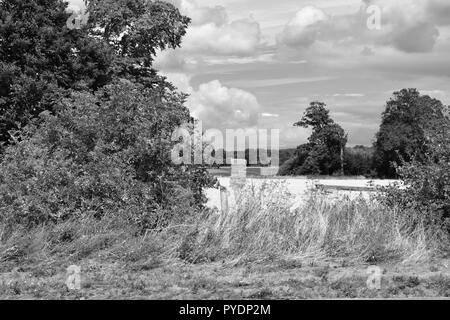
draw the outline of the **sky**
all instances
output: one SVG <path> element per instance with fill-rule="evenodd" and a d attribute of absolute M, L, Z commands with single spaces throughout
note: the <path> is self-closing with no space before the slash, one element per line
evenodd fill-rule
<path fill-rule="evenodd" d="M 232 129 L 243 128 L 280 129 L 280 147 L 295 147 L 307 141 L 309 130 L 294 127 L 311 101 L 325 102 L 332 118 L 348 132 L 349 145 L 371 145 L 381 120 L 381 114 L 393 92 L 405 88 L 417 88 L 422 93 L 439 99 L 445 104 L 450 104 L 450 0 L 278 0 L 167 0 L 178 7 L 182 13 L 193 19 L 180 48 L 157 53 L 155 68 L 165 75 L 180 90 L 190 95 L 187 104 L 193 115 L 203 121 L 203 128 Z M 73 7 L 81 4 L 82 0 L 70 0 Z"/>

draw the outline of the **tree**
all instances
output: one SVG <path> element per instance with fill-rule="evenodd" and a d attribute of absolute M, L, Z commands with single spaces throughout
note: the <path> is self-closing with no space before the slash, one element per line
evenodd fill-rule
<path fill-rule="evenodd" d="M 347 175 L 358 176 L 375 177 L 376 173 L 373 168 L 373 148 L 372 148 L 359 145 L 352 148 L 346 148 L 345 153 L 345 172 Z"/>
<path fill-rule="evenodd" d="M 190 19 L 181 15 L 173 5 L 159 1 L 135 0 L 87 0 L 89 17 L 88 22 L 79 29 L 68 29 L 67 22 L 72 13 L 67 12 L 67 2 L 60 0 L 5 0 L 0 3 L 0 114 L 0 143 L 9 143 L 9 131 L 24 126 L 43 111 L 53 112 L 56 104 L 62 99 L 70 96 L 70 91 L 96 91 L 118 78 L 123 78 L 143 84 L 147 87 L 158 87 L 161 93 L 167 89 L 172 91 L 173 87 L 151 67 L 156 50 L 179 46 Z"/>
<path fill-rule="evenodd" d="M 329 115 L 329 110 L 325 109 L 326 104 L 319 102 L 312 102 L 306 110 L 301 120 L 293 125 L 306 128 L 312 127 L 312 133 L 308 140 L 307 144 L 302 145 L 297 148 L 297 153 L 294 161 L 290 161 L 283 168 L 284 172 L 280 172 L 280 174 L 286 173 L 299 175 L 310 174 L 319 174 L 330 175 L 339 171 L 343 176 L 344 164 L 343 158 L 345 146 L 347 142 L 347 136 L 342 128 L 331 119 Z"/>
<path fill-rule="evenodd" d="M 19 224 L 27 226 L 51 222 L 57 223 L 64 220 L 89 215 L 100 218 L 108 212 L 126 215 L 129 219 L 144 228 L 159 227 L 182 216 L 203 203 L 201 187 L 215 183 L 202 169 L 171 165 L 171 150 L 175 143 L 170 141 L 174 128 L 189 120 L 189 112 L 182 105 L 182 96 L 166 94 L 167 102 L 154 104 L 154 95 L 159 95 L 159 91 L 125 80 L 121 80 L 98 91 L 95 95 L 87 92 L 73 94 L 71 98 L 62 101 L 54 115 L 48 112 L 40 113 L 41 120 L 30 123 L 24 130 L 18 131 L 16 143 L 7 147 L 0 166 L 0 223 Z"/>
<path fill-rule="evenodd" d="M 68 89 L 96 89 L 111 81 L 112 67 L 112 57 L 109 48 L 97 38 L 87 36 L 87 27 L 77 30 L 69 30 L 66 23 L 71 14 L 66 11 L 67 3 L 61 0 L 5 0 L 0 3 L 0 77 L 1 81 L 0 88 L 0 142 L 5 143 L 9 141 L 9 131 L 27 124 L 30 119 L 37 117 L 39 113 L 46 110 L 53 111 L 56 103 L 63 97 L 69 95 Z"/>
<path fill-rule="evenodd" d="M 205 200 L 203 190 L 214 183 L 203 166 L 177 165 L 171 161 L 170 154 L 175 143 L 171 138 L 175 128 L 194 121 L 185 105 L 186 95 L 176 91 L 173 85 L 153 69 L 152 63 L 156 50 L 179 46 L 190 19 L 181 15 L 173 5 L 158 1 L 136 0 L 90 0 L 88 6 L 89 20 L 80 30 L 69 30 L 65 24 L 70 15 L 65 10 L 67 4 L 60 0 L 6 0 L 1 2 L 0 47 L 1 52 L 0 77 L 6 84 L 0 87 L 1 131 L 3 141 L 12 140 L 3 151 L 0 166 L 0 223 L 30 225 L 63 220 L 85 214 L 101 217 L 106 211 L 125 214 L 145 228 L 160 226 L 178 214 L 204 206 Z"/>
<path fill-rule="evenodd" d="M 323 128 L 335 122 L 330 118 L 329 114 L 329 110 L 325 109 L 326 105 L 325 103 L 316 101 L 317 102 L 311 102 L 309 107 L 306 109 L 304 114 L 301 120 L 295 123 L 294 126 L 303 127 L 305 128 L 312 127 L 315 132 L 319 131 Z"/>
<path fill-rule="evenodd" d="M 421 158 L 413 157 L 410 162 L 402 161 L 400 165 L 396 167 L 398 175 L 405 184 L 406 188 L 388 188 L 381 198 L 388 206 L 399 206 L 405 213 L 410 215 L 410 219 L 417 223 L 424 222 L 428 225 L 432 225 L 442 227 L 448 232 L 450 232 L 450 118 L 444 117 L 436 122 L 436 126 L 426 129 L 426 137 L 425 142 L 428 150 L 423 154 Z"/>
<path fill-rule="evenodd" d="M 392 178 L 397 176 L 395 166 L 400 164 L 402 160 L 409 162 L 414 158 L 419 161 L 423 159 L 428 147 L 426 143 L 426 130 L 435 126 L 438 121 L 443 118 L 444 106 L 440 101 L 420 94 L 416 89 L 405 89 L 394 93 L 393 97 L 387 102 L 386 108 L 382 115 L 382 122 L 374 144 L 375 151 L 374 156 L 374 165 L 380 177 Z"/>

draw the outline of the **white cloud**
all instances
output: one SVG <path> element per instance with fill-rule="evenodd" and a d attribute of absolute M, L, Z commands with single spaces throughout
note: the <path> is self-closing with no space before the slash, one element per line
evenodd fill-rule
<path fill-rule="evenodd" d="M 274 118 L 278 118 L 279 116 L 279 114 L 266 113 L 262 113 L 262 117 L 267 117 L 271 118 L 270 117 Z"/>
<path fill-rule="evenodd" d="M 307 49 L 319 41 L 342 46 L 357 46 L 389 46 L 406 53 L 427 52 L 433 50 L 440 34 L 437 24 L 450 24 L 450 20 L 445 13 L 450 11 L 450 4 L 445 4 L 440 0 L 417 0 L 413 1 L 407 0 L 362 0 L 360 9 L 355 13 L 331 16 L 320 9 L 312 6 L 303 7 L 286 25 L 283 30 L 277 37 L 278 43 L 293 48 Z M 367 7 L 376 5 L 381 11 L 381 30 L 369 30 L 367 23 L 371 15 L 367 13 Z M 363 54 L 370 54 L 368 48 Z"/>
<path fill-rule="evenodd" d="M 161 72 L 162 75 L 166 77 L 178 90 L 179 91 L 184 92 L 182 93 L 192 94 L 194 91 L 190 83 L 192 76 L 189 75 L 184 73 L 173 72 L 166 73 L 168 72 Z"/>
<path fill-rule="evenodd" d="M 179 8 L 182 14 L 186 15 L 192 19 L 192 25 L 201 25 L 210 23 L 214 23 L 216 26 L 221 26 L 227 23 L 228 17 L 226 10 L 223 6 L 201 6 L 197 4 L 194 0 L 183 0 L 179 1 L 174 2 Z"/>
<path fill-rule="evenodd" d="M 312 6 L 307 6 L 296 13 L 295 17 L 288 22 L 281 34 L 279 34 L 277 38 L 278 42 L 293 47 L 307 47 L 313 44 L 320 33 L 321 26 L 330 18 L 321 10 Z"/>
<path fill-rule="evenodd" d="M 165 71 L 174 71 L 184 70 L 187 65 L 186 57 L 182 54 L 182 50 L 167 49 L 165 50 L 157 52 L 156 57 L 153 64 L 156 69 L 162 69 Z"/>
<path fill-rule="evenodd" d="M 260 41 L 261 35 L 259 25 L 256 21 L 249 19 L 238 20 L 219 26 L 214 23 L 209 23 L 197 26 L 193 26 L 189 28 L 183 43 L 183 48 L 187 51 L 206 54 L 221 55 L 240 55 L 242 56 L 255 54 Z"/>
<path fill-rule="evenodd" d="M 383 23 L 382 30 L 386 30 L 383 36 L 386 37 L 386 42 L 401 51 L 408 52 L 427 52 L 432 50 L 439 35 L 439 31 L 434 23 L 427 14 L 427 1 L 423 0 L 409 1 L 403 0 L 395 1 L 381 0 L 371 1 L 382 8 L 382 19 Z"/>
<path fill-rule="evenodd" d="M 340 94 L 338 93 L 333 95 L 335 97 L 351 97 L 355 98 L 359 97 L 363 97 L 365 96 L 364 94 L 356 93 L 352 93 Z"/>
<path fill-rule="evenodd" d="M 191 18 L 191 23 L 183 40 L 183 51 L 189 53 L 200 54 L 204 56 L 213 55 L 226 55 L 249 56 L 254 54 L 261 40 L 261 32 L 259 23 L 251 18 L 229 21 L 227 11 L 223 6 L 208 6 L 200 5 L 194 0 L 171 0 L 172 3 L 179 8 L 181 13 Z"/>
<path fill-rule="evenodd" d="M 192 76 L 181 73 L 165 73 L 165 75 L 171 83 L 181 91 L 189 95 L 186 105 L 190 109 L 192 116 L 202 121 L 205 127 L 210 128 L 248 128 L 257 125 L 261 110 L 261 106 L 254 95 L 246 91 L 240 89 L 227 87 L 222 85 L 219 80 L 214 80 L 206 83 L 200 84 L 197 91 L 190 85 Z"/>
<path fill-rule="evenodd" d="M 258 123 L 259 113 L 261 108 L 255 96 L 250 93 L 240 89 L 234 88 L 229 88 L 222 85 L 217 79 L 200 85 L 198 90 L 193 92 L 189 98 L 187 104 L 191 111 L 193 116 L 203 121 L 206 127 L 223 128 L 245 128 L 254 126 Z"/>
<path fill-rule="evenodd" d="M 203 9 L 190 8 L 190 16 L 195 17 L 191 27 L 195 32 L 185 38 L 180 49 L 175 50 L 176 54 L 168 53 L 157 62 L 163 64 L 165 71 L 186 73 L 195 76 L 196 88 L 188 75 L 175 75 L 168 78 L 183 91 L 191 94 L 188 104 L 193 113 L 211 127 L 276 127 L 281 129 L 281 142 L 283 146 L 293 146 L 304 142 L 309 134 L 297 128 L 291 128 L 293 115 L 310 101 L 319 100 L 326 102 L 333 110 L 333 117 L 349 131 L 350 144 L 370 144 L 379 125 L 380 116 L 391 93 L 402 88 L 414 87 L 448 104 L 450 94 L 446 89 L 450 75 L 449 44 L 450 30 L 447 12 L 450 7 L 450 0 L 358 0 L 316 1 L 313 7 L 296 12 L 306 1 L 300 0 L 278 15 L 273 15 L 268 1 L 263 4 L 260 0 L 245 0 L 262 7 L 266 15 L 254 15 L 258 22 L 248 19 L 244 21 L 261 24 L 263 40 L 253 41 L 252 28 L 231 26 L 234 20 L 247 16 L 249 11 L 235 9 L 235 2 L 214 1 L 198 0 L 204 4 Z M 382 10 L 381 30 L 370 30 L 367 26 L 368 15 L 365 9 L 372 4 L 378 4 Z M 352 10 L 343 11 L 349 1 L 353 3 Z M 220 3 L 228 8 L 213 7 L 209 3 Z M 239 34 L 238 28 L 247 29 L 246 36 Z M 299 101 L 300 96 L 308 96 L 307 100 Z M 272 42 L 278 32 L 278 42 Z M 238 95 L 234 89 L 247 94 Z M 243 105 L 257 105 L 244 109 Z M 265 104 L 260 106 L 256 97 Z M 231 19 L 227 18 L 222 12 L 228 13 Z"/>

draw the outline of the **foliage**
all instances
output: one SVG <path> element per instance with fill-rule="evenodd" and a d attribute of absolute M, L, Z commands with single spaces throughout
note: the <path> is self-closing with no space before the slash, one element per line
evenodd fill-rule
<path fill-rule="evenodd" d="M 406 188 L 388 188 L 385 195 L 380 199 L 389 205 L 396 205 L 402 208 L 404 212 L 410 215 L 410 219 L 416 221 L 424 219 L 429 224 L 444 228 L 450 232 L 450 120 L 446 118 L 442 118 L 437 127 L 427 133 L 427 152 L 420 158 L 414 158 L 409 162 L 404 161 L 396 168 L 399 176 L 403 182 Z"/>
<path fill-rule="evenodd" d="M 295 123 L 294 126 L 302 127 L 306 128 L 311 127 L 316 131 L 319 131 L 323 128 L 331 124 L 333 124 L 333 120 L 329 117 L 329 110 L 326 109 L 326 104 L 322 102 L 316 102 L 311 102 L 309 107 L 306 110 L 302 118 L 299 122 Z"/>
<path fill-rule="evenodd" d="M 395 165 L 400 165 L 402 160 L 410 162 L 413 158 L 420 162 L 424 160 L 427 152 L 426 133 L 427 130 L 436 126 L 443 117 L 444 107 L 441 102 L 426 95 L 422 95 L 415 89 L 405 89 L 394 93 L 393 97 L 387 102 L 386 109 L 383 113 L 380 129 L 376 136 L 374 160 L 376 168 L 380 177 L 389 178 L 396 177 Z"/>
<path fill-rule="evenodd" d="M 293 125 L 307 128 L 312 127 L 312 133 L 308 140 L 308 143 L 298 147 L 294 160 L 284 164 L 280 169 L 279 175 L 286 175 L 290 174 L 299 175 L 311 174 L 322 175 L 330 175 L 336 172 L 342 171 L 342 153 L 347 141 L 347 136 L 342 128 L 331 119 L 329 115 L 329 110 L 325 109 L 325 104 L 321 102 L 312 102 L 305 112 L 301 120 Z"/>
<path fill-rule="evenodd" d="M 89 21 L 79 29 L 69 29 L 66 22 L 72 13 L 67 12 L 67 2 L 60 0 L 5 0 L 0 3 L 0 103 L 0 142 L 9 143 L 9 131 L 24 126 L 43 111 L 52 111 L 61 98 L 70 96 L 70 89 L 78 91 L 86 90 L 95 91 L 119 77 L 142 83 L 147 87 L 158 86 L 162 92 L 171 85 L 158 75 L 151 65 L 156 50 L 179 46 L 190 19 L 182 16 L 173 5 L 161 1 L 129 0 L 114 1 L 108 0 L 91 0 L 88 5 Z"/>
<path fill-rule="evenodd" d="M 296 149 L 292 148 L 293 149 L 280 149 L 279 152 L 279 162 L 280 166 L 281 166 L 293 157 L 296 152 Z"/>
<path fill-rule="evenodd" d="M 0 166 L 0 223 L 7 226 L 21 225 L 25 227 L 87 216 L 98 218 L 109 212 L 125 216 L 143 228 L 155 228 L 181 217 L 202 206 L 206 200 L 202 189 L 215 183 L 203 167 L 177 166 L 171 162 L 170 156 L 173 145 L 172 134 L 177 127 L 193 121 L 184 103 L 187 95 L 175 92 L 175 87 L 153 69 L 152 62 L 156 51 L 179 46 L 190 19 L 181 15 L 173 5 L 159 1 L 129 0 L 93 0 L 88 3 L 89 20 L 79 29 L 68 29 L 67 23 L 70 13 L 66 12 L 67 3 L 60 0 L 6 0 L 1 2 L 0 23 L 0 74 L 1 142 L 13 143 L 3 150 Z"/>
<path fill-rule="evenodd" d="M 364 176 L 373 177 L 377 175 L 373 167 L 373 148 L 369 148 L 362 146 L 356 146 L 352 148 L 346 148 L 344 157 L 345 159 L 344 169 L 346 174 L 352 176 Z"/>
<path fill-rule="evenodd" d="M 180 216 L 204 201 L 201 187 L 212 182 L 202 168 L 177 167 L 170 160 L 171 136 L 174 129 L 189 118 L 188 110 L 182 106 L 183 95 L 167 94 L 164 103 L 154 101 L 157 91 L 123 80 L 98 91 L 95 95 L 87 93 L 74 93 L 72 98 L 63 101 L 55 114 L 41 113 L 41 125 L 33 123 L 17 134 L 16 143 L 7 148 L 0 165 L 0 192 L 1 222 L 28 226 L 48 222 L 56 222 L 78 216 L 90 215 L 100 217 L 107 212 L 130 215 L 131 219 L 146 228 L 154 228 L 170 220 L 176 214 Z"/>
<path fill-rule="evenodd" d="M 80 30 L 68 30 L 66 23 L 71 14 L 66 11 L 67 3 L 60 0 L 39 1 L 35 0 L 5 0 L 0 3 L 0 77 L 0 142 L 9 143 L 9 131 L 25 125 L 33 118 L 37 117 L 41 111 L 53 111 L 55 106 L 63 96 L 68 96 L 68 89 L 90 89 L 95 90 L 111 81 L 113 58 L 110 48 L 97 38 L 88 36 L 86 27 Z"/>

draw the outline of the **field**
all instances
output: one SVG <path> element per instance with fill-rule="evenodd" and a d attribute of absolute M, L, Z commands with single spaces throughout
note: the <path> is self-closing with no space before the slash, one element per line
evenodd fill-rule
<path fill-rule="evenodd" d="M 114 214 L 100 221 L 91 220 L 68 222 L 55 228 L 43 227 L 31 233 L 17 230 L 8 242 L 0 246 L 0 298 L 7 299 L 296 299 L 321 298 L 389 298 L 450 297 L 450 259 L 439 248 L 440 238 L 417 225 L 414 230 L 405 232 L 406 220 L 400 215 L 380 207 L 369 197 L 359 194 L 333 194 L 313 191 L 307 188 L 312 182 L 304 179 L 293 179 L 289 181 L 256 179 L 251 181 L 236 195 L 227 215 L 215 210 L 206 212 L 183 224 L 139 234 Z M 67 268 L 72 265 L 80 266 L 80 287 L 71 289 L 65 284 L 69 276 Z M 379 286 L 373 288 L 368 283 L 371 265 L 379 269 Z M 347 185 L 366 185 L 366 180 L 347 180 Z M 336 181 L 327 179 L 328 184 L 342 184 L 342 180 Z M 220 178 L 221 183 L 227 186 L 228 178 Z M 296 203 L 301 195 L 303 201 Z M 379 185 L 389 181 L 378 181 Z"/>
<path fill-rule="evenodd" d="M 278 181 L 284 183 L 293 201 L 293 208 L 294 208 L 303 203 L 307 197 L 309 191 L 316 188 L 316 185 L 335 187 L 337 186 L 363 188 L 371 186 L 375 187 L 383 187 L 400 182 L 396 180 L 377 180 L 359 179 L 350 177 L 343 179 L 329 178 L 309 179 L 306 177 L 291 177 L 287 178 L 281 177 L 272 177 L 268 179 L 259 176 L 257 177 L 252 176 L 246 180 L 246 185 L 258 188 L 269 181 Z M 368 200 L 375 194 L 373 192 L 363 191 L 358 191 L 332 190 L 327 196 L 330 201 L 334 199 L 339 199 L 340 197 L 347 196 L 353 199 L 361 196 Z M 221 198 L 220 191 L 216 189 L 209 189 L 205 191 L 208 198 L 208 207 L 221 209 Z M 226 176 L 219 176 L 218 178 L 220 185 L 230 190 L 230 177 Z"/>
<path fill-rule="evenodd" d="M 320 298 L 414 298 L 428 297 L 445 298 L 450 297 L 450 275 L 449 268 L 450 260 L 443 260 L 422 264 L 391 264 L 382 266 L 383 273 L 380 290 L 370 290 L 366 283 L 368 278 L 367 265 L 349 265 L 344 261 L 338 261 L 306 264 L 300 261 L 283 260 L 258 264 L 236 265 L 218 262 L 197 264 L 193 265 L 180 262 L 159 262 L 149 263 L 144 260 L 132 263 L 106 261 L 101 258 L 102 252 L 78 262 L 82 269 L 81 290 L 68 290 L 65 284 L 66 278 L 65 266 L 69 263 L 49 261 L 45 264 L 32 266 L 25 265 L 13 271 L 3 274 L 0 286 L 0 299 L 7 299 L 233 299 L 297 299 Z"/>

